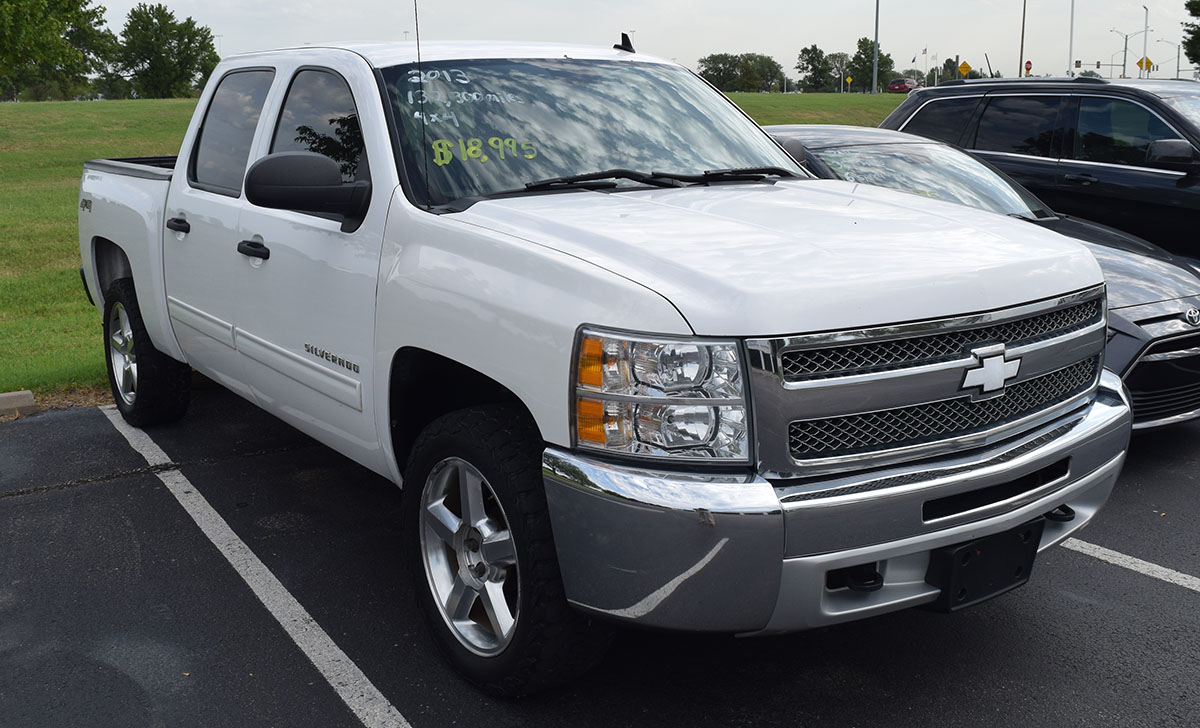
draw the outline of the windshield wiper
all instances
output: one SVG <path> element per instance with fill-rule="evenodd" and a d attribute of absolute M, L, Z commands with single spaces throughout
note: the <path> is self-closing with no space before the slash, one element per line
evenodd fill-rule
<path fill-rule="evenodd" d="M 664 178 L 656 173 L 647 173 L 629 169 L 615 168 L 595 172 L 552 178 L 525 183 L 525 191 L 551 190 L 560 188 L 581 187 L 587 189 L 602 189 L 615 187 L 617 183 L 609 181 L 615 179 L 625 179 L 645 184 L 661 187 L 678 187 L 683 185 L 674 177 Z"/>
<path fill-rule="evenodd" d="M 686 174 L 659 172 L 652 173 L 655 177 L 671 179 L 691 183 L 705 183 L 715 181 L 758 181 L 770 176 L 790 178 L 801 177 L 795 172 L 781 167 L 765 166 L 711 170 L 698 174 Z"/>

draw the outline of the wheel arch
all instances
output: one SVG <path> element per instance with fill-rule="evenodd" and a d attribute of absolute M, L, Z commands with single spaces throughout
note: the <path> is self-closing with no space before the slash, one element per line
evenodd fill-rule
<path fill-rule="evenodd" d="M 114 280 L 127 277 L 133 278 L 133 271 L 129 258 L 120 245 L 104 237 L 96 236 L 92 238 L 92 258 L 96 283 L 96 290 L 92 292 L 98 306 L 102 311 L 106 303 L 105 295 Z"/>
<path fill-rule="evenodd" d="M 403 347 L 393 355 L 389 377 L 388 410 L 389 435 L 398 471 L 404 473 L 414 444 L 421 431 L 438 417 L 453 411 L 478 405 L 505 404 L 516 406 L 536 430 L 536 420 L 524 402 L 509 388 L 480 371 L 437 353 L 417 347 Z"/>

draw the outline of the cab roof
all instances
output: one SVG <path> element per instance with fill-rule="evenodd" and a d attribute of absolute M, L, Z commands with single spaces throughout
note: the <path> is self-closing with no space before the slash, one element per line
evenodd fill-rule
<path fill-rule="evenodd" d="M 476 59 L 504 59 L 523 58 L 532 59 L 561 58 L 630 61 L 671 64 L 667 60 L 644 54 L 627 52 L 612 47 L 540 42 L 462 41 L 433 41 L 420 44 L 420 60 L 431 62 Z M 301 49 L 308 50 L 324 48 L 344 50 L 358 54 L 374 67 L 379 68 L 418 62 L 416 41 L 389 42 L 367 41 L 318 43 L 302 46 L 243 54 L 249 57 Z"/>

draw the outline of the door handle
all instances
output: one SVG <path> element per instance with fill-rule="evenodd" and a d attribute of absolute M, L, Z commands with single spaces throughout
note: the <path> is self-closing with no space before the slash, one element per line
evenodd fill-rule
<path fill-rule="evenodd" d="M 256 241 L 245 240 L 238 243 L 237 247 L 237 251 L 242 254 L 249 257 L 259 258 L 263 260 L 268 260 L 270 256 L 270 251 L 263 243 Z"/>
<path fill-rule="evenodd" d="M 186 234 L 190 232 L 190 224 L 186 219 L 180 218 L 171 218 L 166 221 L 166 227 L 170 230 Z"/>
<path fill-rule="evenodd" d="M 1070 182 L 1077 182 L 1086 185 L 1098 182 L 1098 178 L 1089 174 L 1064 174 L 1064 180 Z"/>

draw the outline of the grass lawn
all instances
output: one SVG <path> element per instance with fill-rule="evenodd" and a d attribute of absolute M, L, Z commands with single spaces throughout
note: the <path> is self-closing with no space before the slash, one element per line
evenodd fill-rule
<path fill-rule="evenodd" d="M 29 389 L 40 395 L 107 388 L 99 314 L 88 304 L 78 273 L 79 259 L 76 208 L 82 162 L 97 157 L 176 155 L 194 106 L 194 99 L 88 102 L 0 103 L 0 342 L 0 392 Z"/>
<path fill-rule="evenodd" d="M 761 125 L 806 123 L 843 124 L 866 126 L 876 126 L 906 98 L 906 94 L 881 94 L 877 95 L 822 93 L 800 94 L 778 94 L 732 93 L 728 96 Z"/>
<path fill-rule="evenodd" d="M 99 314 L 87 303 L 78 274 L 79 258 L 76 207 L 82 164 L 92 158 L 176 155 L 195 105 L 194 99 L 83 102 L 0 103 L 0 342 L 0 392 L 30 389 L 41 398 L 107 390 Z M 901 102 L 904 95 L 812 94 L 731 94 L 731 98 L 761 124 L 792 123 L 837 123 L 875 126 Z"/>

